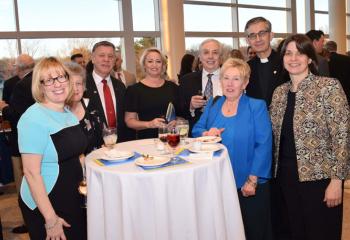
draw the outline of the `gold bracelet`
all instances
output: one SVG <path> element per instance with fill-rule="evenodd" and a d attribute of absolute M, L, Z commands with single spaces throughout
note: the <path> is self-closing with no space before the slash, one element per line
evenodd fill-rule
<path fill-rule="evenodd" d="M 255 189 L 257 186 L 257 182 L 252 181 L 252 180 L 248 177 L 246 181 L 246 183 L 254 187 Z"/>
<path fill-rule="evenodd" d="M 56 216 L 56 219 L 54 223 L 50 225 L 49 225 L 45 223 L 45 229 L 48 230 L 52 229 L 53 228 L 57 225 L 59 218 L 60 217 Z"/>

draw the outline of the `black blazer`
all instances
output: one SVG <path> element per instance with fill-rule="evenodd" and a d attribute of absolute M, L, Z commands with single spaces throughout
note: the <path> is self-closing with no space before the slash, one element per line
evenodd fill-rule
<path fill-rule="evenodd" d="M 2 99 L 7 103 L 11 102 L 10 101 L 10 98 L 12 94 L 13 90 L 15 86 L 20 80 L 20 78 L 16 75 L 9 79 L 4 82 L 3 94 Z"/>
<path fill-rule="evenodd" d="M 125 95 L 126 89 L 123 83 L 119 81 L 111 76 L 112 83 L 116 99 L 117 117 L 118 142 L 122 142 L 130 139 L 130 130 L 126 126 L 124 119 L 125 109 Z M 103 106 L 99 95 L 98 90 L 93 77 L 91 73 L 87 75 L 86 88 L 85 92 L 84 97 L 89 98 L 89 102 L 87 108 L 89 112 L 96 111 L 103 123 L 107 126 L 107 122 L 106 117 L 104 113 Z"/>
<path fill-rule="evenodd" d="M 192 96 L 197 95 L 199 90 L 202 90 L 202 71 L 198 71 L 200 72 L 195 72 L 189 73 L 185 75 L 180 79 L 179 84 L 179 98 L 180 106 L 179 104 L 180 111 L 178 115 L 182 116 L 183 117 L 189 121 L 190 129 L 190 136 L 191 134 L 192 128 L 194 124 L 198 121 L 202 113 L 201 109 L 196 109 L 195 111 L 195 115 L 196 116 L 192 117 L 189 110 L 190 108 L 190 104 Z"/>
<path fill-rule="evenodd" d="M 11 125 L 11 132 L 9 135 L 9 139 L 11 147 L 11 152 L 13 156 L 20 156 L 18 148 L 18 143 L 17 124 L 19 120 L 22 115 L 29 107 L 35 103 L 35 101 L 32 96 L 31 86 L 32 84 L 32 72 L 28 73 L 23 79 L 18 82 L 15 86 L 9 102 L 9 105 L 3 109 L 3 115 L 4 119 L 9 120 Z"/>
<path fill-rule="evenodd" d="M 330 77 L 337 78 L 340 82 L 342 86 L 347 97 L 349 104 L 350 102 L 350 57 L 349 57 L 345 55 L 335 53 L 337 52 L 332 52 L 330 55 L 329 67 Z"/>
<path fill-rule="evenodd" d="M 265 100 L 268 107 L 270 105 L 273 93 L 275 88 L 286 81 L 285 77 L 285 73 L 283 73 L 282 60 L 278 53 L 273 50 L 268 58 L 268 59 L 272 66 L 271 71 L 271 78 L 267 79 L 260 79 L 259 74 L 259 70 L 258 70 L 260 63 L 260 59 L 257 55 L 248 62 L 251 69 L 251 73 L 248 86 L 247 85 L 246 91 L 247 95 L 254 98 L 261 99 Z M 262 91 L 262 84 L 268 84 L 268 91 L 265 97 Z"/>

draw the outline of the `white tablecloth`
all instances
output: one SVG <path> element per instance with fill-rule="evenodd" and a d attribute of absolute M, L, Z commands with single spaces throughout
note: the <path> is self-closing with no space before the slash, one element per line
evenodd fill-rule
<path fill-rule="evenodd" d="M 245 240 L 244 231 L 235 182 L 226 148 L 220 156 L 212 159 L 191 159 L 189 164 L 184 164 L 156 170 L 143 170 L 132 162 L 113 166 L 99 166 L 93 161 L 101 152 L 101 148 L 87 156 L 88 206 L 88 240 L 95 240 L 144 240 L 216 240 Z M 131 150 L 141 153 L 156 154 L 153 139 L 119 143 L 116 148 L 122 150 Z"/>

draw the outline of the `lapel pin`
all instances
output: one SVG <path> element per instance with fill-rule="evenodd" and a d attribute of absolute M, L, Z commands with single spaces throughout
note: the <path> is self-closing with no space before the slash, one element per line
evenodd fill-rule
<path fill-rule="evenodd" d="M 276 74 L 277 73 L 276 69 L 274 72 L 273 70 L 273 74 Z"/>

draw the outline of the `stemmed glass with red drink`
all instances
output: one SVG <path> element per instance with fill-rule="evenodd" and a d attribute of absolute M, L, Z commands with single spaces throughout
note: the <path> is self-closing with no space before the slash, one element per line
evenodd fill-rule
<path fill-rule="evenodd" d="M 168 144 L 172 150 L 172 154 L 175 155 L 175 151 L 177 146 L 179 145 L 180 141 L 180 136 L 178 128 L 172 128 L 167 135 L 167 140 Z M 172 159 L 173 163 L 174 162 L 176 161 L 176 157 L 174 156 Z"/>

